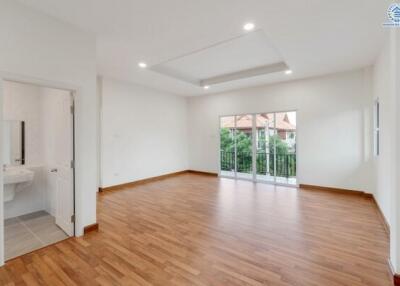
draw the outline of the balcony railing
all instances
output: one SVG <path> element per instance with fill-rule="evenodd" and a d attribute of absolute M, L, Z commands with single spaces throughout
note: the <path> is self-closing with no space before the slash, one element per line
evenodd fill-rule
<path fill-rule="evenodd" d="M 275 175 L 279 177 L 285 177 L 287 178 L 296 176 L 296 153 L 280 154 L 276 154 L 275 157 L 273 153 L 259 152 L 258 150 L 256 161 L 257 174 L 261 175 Z M 237 152 L 237 172 L 242 173 L 252 173 L 252 152 Z M 221 151 L 221 171 L 235 171 L 235 153 L 231 152 Z M 276 160 L 276 173 L 274 174 L 275 158 Z"/>

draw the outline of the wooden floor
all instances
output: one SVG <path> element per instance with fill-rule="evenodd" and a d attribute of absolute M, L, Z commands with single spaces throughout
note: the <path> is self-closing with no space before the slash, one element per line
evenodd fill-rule
<path fill-rule="evenodd" d="M 119 191 L 101 193 L 98 198 L 98 219 L 100 231 L 79 239 L 73 238 L 10 261 L 0 269 L 0 285 L 224 285 L 310 285 L 327 286 L 340 285 L 363 286 L 367 285 L 380 286 L 392 285 L 387 264 L 388 240 L 372 200 L 361 196 L 302 190 L 191 174 L 184 175 Z"/>

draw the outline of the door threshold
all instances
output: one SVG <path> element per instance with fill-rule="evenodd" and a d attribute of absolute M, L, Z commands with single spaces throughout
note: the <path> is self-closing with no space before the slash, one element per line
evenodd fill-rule
<path fill-rule="evenodd" d="M 61 240 L 44 246 L 28 252 L 12 258 L 5 260 L 5 264 L 14 260 L 19 259 L 24 256 L 27 255 L 31 254 L 37 251 L 42 250 L 49 247 L 53 246 L 59 243 L 64 242 L 71 239 L 75 238 L 75 236 L 71 236 Z"/>
<path fill-rule="evenodd" d="M 244 178 L 240 178 L 228 176 L 222 175 L 218 175 L 219 178 L 223 178 L 236 180 L 252 182 L 257 183 L 267 184 L 270 185 L 286 187 L 299 188 L 299 184 L 292 184 L 278 183 L 265 181 L 259 180 L 255 180 Z"/>

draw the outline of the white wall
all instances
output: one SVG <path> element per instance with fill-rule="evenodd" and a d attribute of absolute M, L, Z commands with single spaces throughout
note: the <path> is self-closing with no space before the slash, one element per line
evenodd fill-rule
<path fill-rule="evenodd" d="M 4 89 L 3 106 L 3 119 L 8 120 L 25 121 L 26 130 L 25 131 L 25 163 L 32 166 L 43 164 L 42 132 L 41 123 L 41 98 L 40 87 L 31 85 L 22 84 L 8 81 L 3 84 Z"/>
<path fill-rule="evenodd" d="M 185 98 L 152 90 L 144 87 L 103 78 L 101 87 L 102 95 L 101 120 L 102 124 L 101 129 L 101 169 L 102 187 L 115 185 L 188 169 L 187 152 L 187 103 Z"/>
<path fill-rule="evenodd" d="M 97 113 L 96 80 L 95 37 L 89 34 L 41 13 L 29 9 L 13 0 L 0 0 L 0 60 L 0 76 L 4 78 L 15 78 L 24 81 L 47 84 L 51 83 L 55 87 L 60 87 L 76 89 L 76 184 L 76 235 L 82 235 L 84 226 L 96 222 L 97 156 Z M 3 229 L 3 205 L 0 203 L 0 265 L 3 264 L 3 256 L 4 252 L 3 245 L 4 238 Z M 3 179 L 1 174 L 0 179 L 0 201 L 3 201 Z M 3 94 L 2 87 L 0 84 L 0 105 L 3 101 Z M 0 156 L 0 165 L 3 160 Z"/>
<path fill-rule="evenodd" d="M 10 120 L 25 121 L 25 164 L 30 170 L 34 171 L 34 179 L 32 183 L 24 185 L 19 192 L 17 192 L 13 200 L 4 204 L 4 217 L 5 219 L 45 209 L 44 208 L 44 189 L 45 175 L 43 167 L 44 159 L 42 134 L 41 117 L 41 106 L 42 102 L 41 97 L 40 88 L 36 86 L 17 83 L 8 81 L 3 83 L 3 89 L 4 93 L 3 100 L 3 119 Z"/>
<path fill-rule="evenodd" d="M 366 69 L 321 77 L 240 90 L 226 93 L 197 97 L 189 99 L 188 121 L 189 131 L 189 163 L 190 169 L 212 172 L 218 172 L 219 116 L 248 113 L 278 111 L 297 110 L 297 123 L 298 183 L 367 191 L 371 192 L 372 181 L 371 176 L 371 142 L 370 135 L 371 116 L 369 83 L 371 78 L 371 71 Z"/>
<path fill-rule="evenodd" d="M 18 216 L 22 215 L 27 214 L 45 209 L 45 188 L 46 176 L 45 169 L 41 166 L 34 166 L 26 166 L 28 169 L 34 172 L 34 177 L 32 181 L 26 183 L 20 184 L 17 188 L 14 199 L 11 201 L 4 203 L 4 219 L 12 218 Z"/>
<path fill-rule="evenodd" d="M 397 274 L 400 274 L 400 206 L 400 194 L 399 190 L 400 186 L 400 148 L 399 150 L 400 142 L 400 29 L 391 29 L 391 48 L 392 60 L 391 64 L 393 83 L 393 91 L 396 97 L 396 116 L 395 120 L 396 124 L 395 129 L 396 127 L 395 135 L 396 133 L 396 151 L 394 154 L 396 162 L 395 171 L 396 169 L 396 187 L 394 192 L 395 196 L 393 202 L 391 203 L 392 207 L 391 209 L 395 212 L 395 226 L 392 231 L 395 233 L 391 237 L 391 252 L 395 258 L 391 260 L 395 260 L 395 270 Z"/>
<path fill-rule="evenodd" d="M 383 45 L 383 47 L 374 67 L 373 80 L 373 99 L 379 99 L 380 105 L 380 156 L 374 158 L 374 174 L 376 179 L 375 192 L 375 197 L 390 226 L 391 232 L 390 243 L 391 241 L 391 249 L 390 254 L 392 263 L 397 272 L 400 273 L 400 251 L 399 247 L 400 215 L 399 207 L 400 203 L 399 186 L 400 175 L 399 151 L 400 141 L 399 137 L 400 131 L 400 95 L 399 91 L 400 75 L 399 71 L 400 57 L 400 38 L 399 33 L 394 28 L 389 35 L 387 40 Z"/>

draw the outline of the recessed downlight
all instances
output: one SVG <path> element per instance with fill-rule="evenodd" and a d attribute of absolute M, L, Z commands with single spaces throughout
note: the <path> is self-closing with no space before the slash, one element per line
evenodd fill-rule
<path fill-rule="evenodd" d="M 255 24 L 250 22 L 245 24 L 244 23 L 243 29 L 246 31 L 250 31 L 254 30 L 255 26 Z"/>
<path fill-rule="evenodd" d="M 139 62 L 138 65 L 140 68 L 146 68 L 147 66 L 148 65 L 144 62 Z"/>
<path fill-rule="evenodd" d="M 289 75 L 293 73 L 293 71 L 291 70 L 286 70 L 285 73 L 287 75 Z"/>
<path fill-rule="evenodd" d="M 206 85 L 202 87 L 206 90 L 207 90 L 211 87 L 208 85 Z"/>

